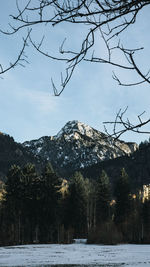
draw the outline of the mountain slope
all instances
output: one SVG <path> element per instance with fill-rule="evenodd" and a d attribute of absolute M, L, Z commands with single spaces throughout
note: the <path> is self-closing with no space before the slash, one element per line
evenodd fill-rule
<path fill-rule="evenodd" d="M 101 162 L 80 170 L 84 176 L 85 177 L 92 179 L 97 179 L 100 175 L 103 169 L 104 170 L 105 170 L 109 177 L 112 184 L 113 185 L 114 185 L 118 177 L 120 176 L 122 167 L 123 169 L 124 167 L 127 173 L 128 173 L 131 185 L 133 190 L 136 188 L 141 188 L 143 184 L 150 184 L 150 163 L 149 165 L 150 159 L 150 143 L 147 143 L 147 144 L 140 146 L 138 150 L 137 150 L 129 156 L 128 155 L 114 159 Z"/>
<path fill-rule="evenodd" d="M 35 164 L 36 168 L 39 170 L 42 164 L 44 164 L 43 160 L 37 156 L 34 155 L 25 148 L 20 144 L 15 142 L 13 138 L 8 135 L 0 133 L 0 180 L 5 181 L 5 177 L 11 165 L 15 164 L 21 166 L 22 166 L 30 162 L 31 163 Z"/>
<path fill-rule="evenodd" d="M 100 132 L 85 124 L 77 121 L 69 121 L 61 130 L 57 135 L 53 136 L 48 136 L 42 137 L 37 140 L 27 141 L 23 143 L 23 147 L 27 148 L 27 150 L 33 154 L 51 162 L 54 168 L 62 175 L 71 172 L 75 171 L 77 169 L 84 168 L 100 162 L 122 156 L 123 155 L 128 154 L 128 155 L 136 150 L 138 146 L 134 143 L 127 143 L 118 140 L 116 141 L 112 138 L 108 138 L 105 134 Z"/>

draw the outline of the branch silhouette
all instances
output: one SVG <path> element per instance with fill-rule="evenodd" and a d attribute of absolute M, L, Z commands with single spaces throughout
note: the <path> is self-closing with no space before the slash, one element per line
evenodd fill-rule
<path fill-rule="evenodd" d="M 115 68 L 112 77 L 120 86 L 134 86 L 146 83 L 150 84 L 150 71 L 143 73 L 140 66 L 138 65 L 136 56 L 143 50 L 143 47 L 135 48 L 136 47 L 131 48 L 125 47 L 121 40 L 121 34 L 126 31 L 132 25 L 136 24 L 138 14 L 145 8 L 150 5 L 150 0 L 82 0 L 42 0 L 36 1 L 30 0 L 25 2 L 24 6 L 17 0 L 16 3 L 16 14 L 10 14 L 11 22 L 7 31 L 0 29 L 0 34 L 12 35 L 27 32 L 23 40 L 23 46 L 21 50 L 18 54 L 17 59 L 6 68 L 0 64 L 0 75 L 19 65 L 23 65 L 28 62 L 25 55 L 26 46 L 29 44 L 39 53 L 50 60 L 63 61 L 66 67 L 62 73 L 60 73 L 60 86 L 57 87 L 52 76 L 51 79 L 54 95 L 59 96 L 65 89 L 72 77 L 77 66 L 83 62 L 87 62 L 103 64 L 108 64 Z M 45 34 L 38 43 L 31 34 L 34 29 L 42 25 L 48 28 L 53 27 L 57 30 L 57 25 L 61 24 L 66 25 L 64 24 L 83 25 L 86 30 L 86 36 L 83 35 L 80 46 L 78 50 L 74 50 L 73 47 L 65 49 L 66 39 L 60 44 L 59 53 L 54 54 L 51 51 L 47 52 L 44 45 L 45 37 Z M 136 125 L 132 125 L 129 121 L 124 121 L 123 118 L 124 113 L 120 111 L 117 115 L 116 120 L 108 123 L 114 123 L 114 125 L 121 124 L 125 127 L 122 133 L 128 130 L 139 132 L 139 128 L 150 122 L 149 119 Z M 137 75 L 135 80 L 125 82 L 121 80 L 116 72 L 116 68 L 124 70 L 126 72 L 132 72 Z M 105 54 L 99 55 L 95 49 L 96 38 L 98 34 L 100 37 L 100 41 L 105 44 L 106 52 Z M 115 53 L 118 53 L 123 59 L 123 64 L 119 57 L 115 57 Z M 113 135 L 120 137 L 121 133 L 115 131 Z"/>

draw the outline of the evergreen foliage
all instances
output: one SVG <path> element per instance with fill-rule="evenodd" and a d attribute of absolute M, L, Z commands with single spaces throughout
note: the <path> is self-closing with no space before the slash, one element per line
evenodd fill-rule
<path fill-rule="evenodd" d="M 60 242 L 70 243 L 75 238 L 82 238 L 88 237 L 88 243 L 94 243 L 113 244 L 125 242 L 134 243 L 150 243 L 150 201 L 140 198 L 140 193 L 132 194 L 130 188 L 130 180 L 125 169 L 122 169 L 120 177 L 117 180 L 113 194 L 108 175 L 103 171 L 97 181 L 88 180 L 83 177 L 80 172 L 76 172 L 69 181 L 60 178 L 54 171 L 51 165 L 47 164 L 43 170 L 42 174 L 39 174 L 33 164 L 30 163 L 21 168 L 19 166 L 13 165 L 8 172 L 7 181 L 3 190 L 3 196 L 0 202 L 0 245 L 9 245 L 35 243 L 62 243 Z"/>
<path fill-rule="evenodd" d="M 143 216 L 142 215 L 143 221 L 143 226 L 142 224 L 143 230 L 142 228 L 143 232 L 142 241 L 145 243 L 149 243 L 150 241 L 150 200 L 146 200 L 143 204 L 142 214 Z"/>
<path fill-rule="evenodd" d="M 80 237 L 85 235 L 87 226 L 86 223 L 86 216 L 87 204 L 86 193 L 85 182 L 83 177 L 80 172 L 76 172 L 72 178 L 70 185 L 68 201 L 68 206 L 67 219 L 69 223 L 69 228 L 73 228 L 74 230 L 74 238 Z"/>
<path fill-rule="evenodd" d="M 105 171 L 103 170 L 100 177 L 97 182 L 96 197 L 96 225 L 98 226 L 99 224 L 107 222 L 110 218 L 110 205 L 111 197 L 110 184 L 109 179 Z"/>
<path fill-rule="evenodd" d="M 150 144 L 147 140 L 146 142 L 145 140 L 144 145 L 140 145 L 139 149 L 129 155 L 128 155 L 110 160 L 106 160 L 88 167 L 85 167 L 82 171 L 83 176 L 93 180 L 99 178 L 99 175 L 104 169 L 105 171 L 109 177 L 112 186 L 115 185 L 117 177 L 121 176 L 120 175 L 121 170 L 124 168 L 128 174 L 128 175 L 130 179 L 130 184 L 132 191 L 135 191 L 136 189 L 140 190 L 141 187 L 145 184 L 150 184 L 150 163 L 149 165 L 150 159 Z"/>
<path fill-rule="evenodd" d="M 44 171 L 42 175 L 42 188 L 40 206 L 41 213 L 40 220 L 40 225 L 42 226 L 41 231 L 42 235 L 41 236 L 41 242 L 44 242 L 44 240 L 47 240 L 47 242 L 56 242 L 57 238 L 58 238 L 57 233 L 57 228 L 59 224 L 59 202 L 60 194 L 59 190 L 61 185 L 59 177 L 57 176 L 52 167 L 51 164 L 48 163 L 46 166 Z"/>
<path fill-rule="evenodd" d="M 131 211 L 131 192 L 130 187 L 128 174 L 126 172 L 124 168 L 121 170 L 121 174 L 118 180 L 117 180 L 114 193 L 116 198 L 116 207 L 115 216 L 115 220 L 117 223 L 121 222 L 126 221 Z"/>

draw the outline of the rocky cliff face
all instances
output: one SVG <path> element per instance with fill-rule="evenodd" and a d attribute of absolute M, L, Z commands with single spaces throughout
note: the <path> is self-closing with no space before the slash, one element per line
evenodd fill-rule
<path fill-rule="evenodd" d="M 53 136 L 44 136 L 37 140 L 27 141 L 22 144 L 26 148 L 35 155 L 40 157 L 51 162 L 53 166 L 59 170 L 71 168 L 72 170 L 76 170 L 82 168 L 95 164 L 108 159 L 112 159 L 127 154 L 134 152 L 138 147 L 136 143 L 127 143 L 118 140 L 116 141 L 112 138 L 108 138 L 105 134 L 100 132 L 85 124 L 78 121 L 69 121 L 61 130 L 57 135 Z"/>

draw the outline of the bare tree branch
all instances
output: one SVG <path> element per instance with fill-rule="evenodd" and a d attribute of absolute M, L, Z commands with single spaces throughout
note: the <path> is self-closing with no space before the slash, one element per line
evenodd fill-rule
<path fill-rule="evenodd" d="M 115 68 L 113 72 L 113 79 L 117 81 L 120 86 L 131 86 L 146 83 L 150 84 L 150 70 L 145 74 L 141 71 L 141 67 L 137 63 L 136 57 L 143 48 L 137 48 L 129 49 L 123 45 L 121 39 L 122 33 L 127 31 L 128 28 L 136 23 L 139 13 L 145 8 L 150 5 L 150 0 L 41 0 L 35 1 L 31 0 L 27 1 L 24 5 L 17 0 L 16 3 L 17 14 L 11 14 L 10 17 L 12 21 L 9 25 L 9 30 L 0 29 L 0 33 L 10 35 L 21 32 L 24 33 L 27 28 L 27 34 L 23 41 L 23 46 L 15 62 L 11 63 L 9 67 L 5 68 L 0 63 L 0 73 L 1 75 L 18 65 L 25 65 L 22 63 L 27 62 L 24 52 L 28 41 L 37 52 L 51 60 L 63 61 L 66 65 L 65 70 L 60 75 L 60 87 L 57 88 L 52 77 L 51 81 L 55 96 L 59 96 L 64 90 L 70 81 L 77 66 L 82 62 L 101 63 L 110 65 Z M 82 25 L 86 28 L 86 36 L 83 35 L 80 46 L 78 50 L 71 48 L 65 48 L 66 45 L 65 40 L 60 44 L 59 53 L 54 54 L 50 51 L 45 51 L 44 47 L 45 35 L 38 41 L 33 38 L 34 35 L 31 36 L 31 32 L 42 24 L 49 29 L 51 25 L 56 28 L 60 23 L 66 23 Z M 104 125 L 107 132 L 106 125 L 109 123 L 114 125 L 113 131 L 112 135 L 118 138 L 127 131 L 133 131 L 139 133 L 146 133 L 140 130 L 144 126 L 149 123 L 149 119 L 144 121 L 142 119 L 143 112 L 138 118 L 140 123 L 135 124 L 131 123 L 129 119 L 124 120 L 125 111 L 120 110 L 117 114 L 116 119 L 112 122 L 105 122 Z M 126 72 L 130 71 L 137 75 L 136 80 L 124 82 L 116 75 L 116 67 L 120 68 Z M 98 34 L 99 34 L 101 42 L 105 44 L 106 53 L 98 54 L 95 50 L 95 41 Z M 116 55 L 117 52 L 123 59 L 123 64 Z M 117 125 L 122 125 L 123 129 L 117 131 Z"/>
<path fill-rule="evenodd" d="M 138 75 L 142 77 L 142 81 L 129 83 L 130 86 L 139 84 L 144 82 L 144 81 L 149 83 L 149 77 L 146 77 L 142 74 L 133 57 L 134 48 L 128 55 L 127 65 L 121 64 L 112 60 L 112 55 L 115 50 L 120 49 L 125 56 L 127 56 L 127 50 L 123 49 L 120 47 L 112 47 L 111 49 L 109 42 L 113 39 L 117 37 L 131 25 L 135 23 L 138 13 L 146 6 L 150 4 L 150 1 L 142 0 L 130 0 L 126 1 L 122 0 L 108 0 L 101 1 L 93 0 L 79 0 L 73 1 L 63 0 L 40 0 L 36 2 L 30 0 L 21 8 L 19 4 L 18 0 L 16 1 L 17 15 L 11 15 L 12 20 L 14 23 L 10 24 L 11 31 L 5 31 L 0 29 L 1 33 L 9 35 L 14 34 L 25 28 L 29 30 L 41 24 L 55 26 L 63 22 L 78 24 L 83 24 L 88 27 L 88 33 L 85 39 L 83 39 L 80 51 L 64 50 L 61 46 L 60 53 L 69 56 L 64 58 L 52 55 L 48 52 L 43 51 L 42 48 L 43 41 L 37 45 L 35 41 L 30 38 L 30 42 L 37 51 L 50 59 L 66 61 L 66 77 L 64 77 L 63 88 L 61 83 L 60 94 L 64 89 L 70 80 L 76 66 L 84 60 L 96 63 L 106 63 L 116 67 L 123 68 L 127 70 L 132 70 L 136 71 Z M 98 29 L 107 48 L 108 54 L 108 58 L 93 56 L 91 58 L 86 57 L 93 47 L 94 50 L 95 38 L 96 33 Z M 112 76 L 121 85 L 126 85 L 120 81 L 116 74 Z M 72 69 L 71 73 L 68 74 L 68 69 Z M 105 39 L 105 34 L 109 38 Z M 129 57 L 131 61 L 129 64 Z"/>
<path fill-rule="evenodd" d="M 30 30 L 27 35 L 25 39 L 23 37 L 23 44 L 22 48 L 19 53 L 17 58 L 12 64 L 11 61 L 8 67 L 3 67 L 1 63 L 0 66 L 0 75 L 2 75 L 11 69 L 12 69 L 19 65 L 23 67 L 25 67 L 24 63 L 29 63 L 27 59 L 27 57 L 24 52 L 27 45 L 28 45 L 27 41 L 28 41 L 31 30 Z"/>
<path fill-rule="evenodd" d="M 137 116 L 139 122 L 136 124 L 132 123 L 128 117 L 126 118 L 124 118 L 124 114 L 125 115 L 128 108 L 128 107 L 123 111 L 120 109 L 116 116 L 115 121 L 111 121 L 103 122 L 105 131 L 107 134 L 107 135 L 115 138 L 115 140 L 120 138 L 120 136 L 129 131 L 140 134 L 150 134 L 150 131 L 141 130 L 142 127 L 150 123 L 150 118 L 145 120 L 142 119 L 142 115 L 146 112 L 145 111 L 141 113 L 141 114 Z M 107 128 L 106 125 L 112 125 L 113 127 L 113 131 L 110 133 Z"/>

